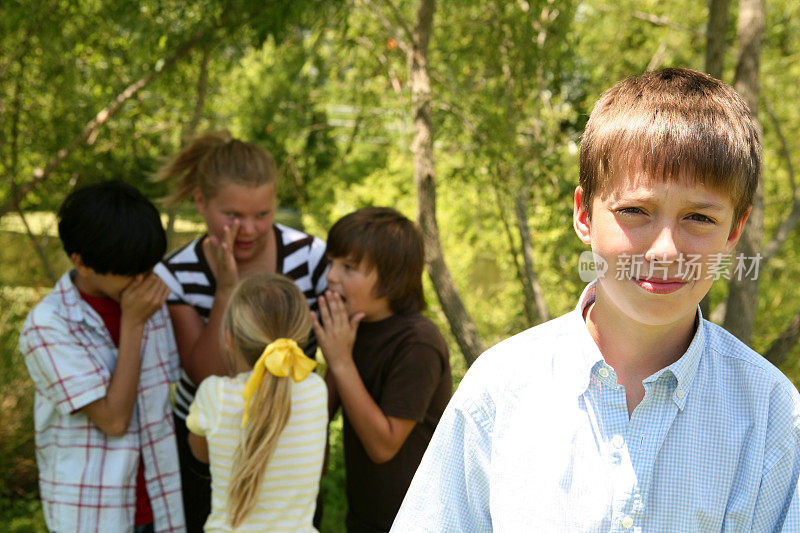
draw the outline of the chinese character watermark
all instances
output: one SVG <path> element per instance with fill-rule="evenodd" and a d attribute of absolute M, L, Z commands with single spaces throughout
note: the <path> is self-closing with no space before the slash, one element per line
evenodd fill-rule
<path fill-rule="evenodd" d="M 680 254 L 677 258 L 657 257 L 648 257 L 643 254 L 621 254 L 616 257 L 613 275 L 616 280 L 644 279 L 654 281 L 687 281 L 728 279 L 745 280 L 754 280 L 758 278 L 762 255 L 746 256 L 742 253 L 733 256 L 721 253 L 704 256 L 699 254 Z M 609 262 L 601 256 L 591 251 L 585 251 L 580 254 L 579 263 L 579 276 L 581 280 L 588 283 L 609 274 Z"/>

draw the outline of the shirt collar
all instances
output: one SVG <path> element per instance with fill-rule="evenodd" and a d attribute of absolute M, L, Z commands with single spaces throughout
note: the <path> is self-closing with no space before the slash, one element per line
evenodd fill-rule
<path fill-rule="evenodd" d="M 578 357 L 574 361 L 575 367 L 571 369 L 575 380 L 576 394 L 583 394 L 588 388 L 591 380 L 591 376 L 596 366 L 605 364 L 602 354 L 590 334 L 584 319 L 584 312 L 596 300 L 596 282 L 592 282 L 585 287 L 574 310 L 570 315 L 571 324 L 570 329 L 574 331 L 575 335 L 573 339 L 575 352 Z"/>
<path fill-rule="evenodd" d="M 680 410 L 684 409 L 687 398 L 698 369 L 706 341 L 706 330 L 699 305 L 695 321 L 696 329 L 693 339 L 686 351 L 679 359 L 667 367 L 642 380 L 647 383 L 655 382 L 665 373 L 671 373 L 677 383 L 672 393 L 672 398 Z"/>
<path fill-rule="evenodd" d="M 590 334 L 584 319 L 584 312 L 595 301 L 597 292 L 595 281 L 585 287 L 572 314 L 573 328 L 576 333 L 575 348 L 578 354 L 575 385 L 578 394 L 582 394 L 588 389 L 592 374 L 598 365 L 606 365 L 603 356 Z M 655 382 L 666 372 L 670 373 L 677 380 L 677 385 L 672 393 L 672 399 L 682 411 L 697 372 L 706 341 L 706 330 L 701 312 L 698 305 L 696 324 L 696 332 L 687 350 L 677 361 L 648 377 L 642 382 Z"/>
<path fill-rule="evenodd" d="M 54 292 L 57 294 L 59 304 L 57 308 L 57 313 L 69 321 L 78 323 L 84 322 L 91 326 L 98 327 L 104 327 L 103 323 L 99 316 L 82 298 L 72 279 L 74 270 L 69 270 L 62 276 L 56 284 Z"/>

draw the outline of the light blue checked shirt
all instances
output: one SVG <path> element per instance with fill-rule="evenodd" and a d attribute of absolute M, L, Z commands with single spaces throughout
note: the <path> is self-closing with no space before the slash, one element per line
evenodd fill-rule
<path fill-rule="evenodd" d="M 701 319 L 689 349 L 677 362 L 643 380 L 646 394 L 629 419 L 624 388 L 618 384 L 614 370 L 607 365 L 583 322 L 582 310 L 594 300 L 594 286 L 588 286 L 575 311 L 506 340 L 484 353 L 470 370 L 447 407 L 406 496 L 392 529 L 398 532 L 496 531 L 685 532 L 800 532 L 800 394 L 777 369 L 718 326 Z"/>

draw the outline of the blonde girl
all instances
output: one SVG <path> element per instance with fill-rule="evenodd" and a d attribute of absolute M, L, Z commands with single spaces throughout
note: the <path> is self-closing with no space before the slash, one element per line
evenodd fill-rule
<path fill-rule="evenodd" d="M 307 342 L 311 325 L 307 303 L 292 280 L 277 274 L 259 274 L 242 281 L 234 290 L 222 320 L 228 364 L 235 377 L 212 376 L 202 382 L 191 405 L 186 422 L 190 431 L 189 442 L 192 452 L 199 461 L 210 462 L 212 482 L 212 511 L 205 524 L 205 531 L 315 531 L 312 523 L 326 443 L 327 408 L 327 391 L 323 380 L 312 371 L 316 363 L 305 356 L 300 347 Z"/>
<path fill-rule="evenodd" d="M 207 133 L 191 142 L 159 171 L 159 178 L 175 182 L 175 191 L 168 199 L 168 204 L 174 204 L 191 197 L 206 223 L 207 234 L 168 255 L 154 270 L 171 290 L 168 305 L 181 362 L 181 377 L 174 394 L 174 411 L 188 532 L 200 531 L 210 509 L 210 480 L 207 466 L 196 461 L 188 448 L 185 418 L 199 382 L 211 375 L 226 375 L 227 369 L 220 349 L 219 334 L 223 312 L 238 281 L 254 273 L 275 272 L 288 275 L 304 294 L 312 309 L 316 307 L 316 299 L 327 288 L 326 275 L 325 242 L 301 231 L 275 223 L 277 172 L 273 158 L 261 147 L 233 138 L 228 132 Z"/>

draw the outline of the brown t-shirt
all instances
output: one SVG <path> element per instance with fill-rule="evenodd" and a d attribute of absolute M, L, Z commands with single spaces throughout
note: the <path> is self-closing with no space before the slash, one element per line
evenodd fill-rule
<path fill-rule="evenodd" d="M 444 339 L 436 326 L 421 314 L 395 315 L 380 321 L 360 324 L 353 349 L 354 361 L 366 388 L 385 415 L 418 422 L 394 458 L 382 465 L 372 462 L 344 412 L 343 418 L 348 507 L 347 526 L 349 532 L 376 532 L 389 530 L 436 426 L 450 398 L 452 386 L 448 350 Z"/>

